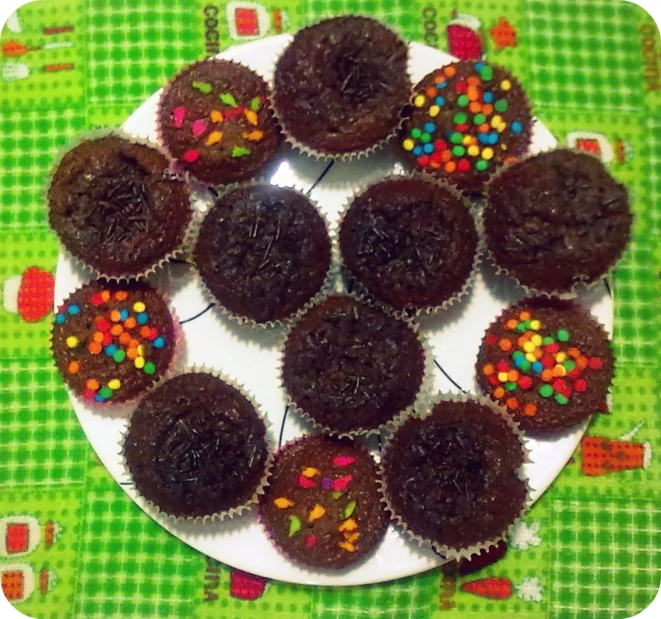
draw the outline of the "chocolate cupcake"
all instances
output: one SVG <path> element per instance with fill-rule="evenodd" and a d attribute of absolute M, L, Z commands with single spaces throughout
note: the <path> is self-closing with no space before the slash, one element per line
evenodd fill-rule
<path fill-rule="evenodd" d="M 532 122 L 528 100 L 516 78 L 503 68 L 483 61 L 478 62 L 465 60 L 454 63 L 429 73 L 414 88 L 409 112 L 401 134 L 400 144 L 406 157 L 416 168 L 443 178 L 468 194 L 480 196 L 490 175 L 505 162 L 511 161 L 527 152 L 531 140 Z"/>
<path fill-rule="evenodd" d="M 484 216 L 487 247 L 496 265 L 517 279 L 520 284 L 536 291 L 552 293 L 570 293 L 578 283 L 593 283 L 603 277 L 615 264 L 629 242 L 632 217 L 626 188 L 613 179 L 598 159 L 587 154 L 560 149 L 525 159 L 505 169 L 490 182 Z"/>
<path fill-rule="evenodd" d="M 523 513 L 527 503 L 528 487 L 521 471 L 526 455 L 516 427 L 502 409 L 475 399 L 454 400 L 440 399 L 425 418 L 412 417 L 396 428 L 385 443 L 381 461 L 384 498 L 394 520 L 419 542 L 430 545 L 443 556 L 450 559 L 467 558 L 493 546 L 504 537 L 508 529 Z"/>
<path fill-rule="evenodd" d="M 189 191 L 185 183 L 170 174 L 168 160 L 161 152 L 144 144 L 130 141 L 117 135 L 109 135 L 101 138 L 85 140 L 65 154 L 57 166 L 48 191 L 49 221 L 65 248 L 77 259 L 103 276 L 114 278 L 126 278 L 143 274 L 157 266 L 182 247 L 192 215 Z"/>
<path fill-rule="evenodd" d="M 567 429 L 597 413 L 604 411 L 606 398 L 614 373 L 614 360 L 608 337 L 602 327 L 578 303 L 551 298 L 538 297 L 525 299 L 506 309 L 488 328 L 479 350 L 476 368 L 478 384 L 482 390 L 493 399 L 505 405 L 523 430 L 537 436 Z"/>
<path fill-rule="evenodd" d="M 360 434 L 375 432 L 385 424 L 414 404 L 421 387 L 425 373 L 425 352 L 412 324 L 347 296 L 335 295 L 309 309 L 291 328 L 284 346 L 282 364 L 282 381 L 287 394 L 294 407 L 321 429 L 337 435 Z"/>
<path fill-rule="evenodd" d="M 92 404 L 119 404 L 134 399 L 161 379 L 173 365 L 177 342 L 178 331 L 165 299 L 160 293 L 145 283 L 111 283 L 99 280 L 80 288 L 68 297 L 55 314 L 51 345 L 56 365 L 66 383 L 77 396 Z"/>
<path fill-rule="evenodd" d="M 161 143 L 181 168 L 201 182 L 214 185 L 237 182 L 253 178 L 273 157 L 280 143 L 279 131 L 269 104 L 270 91 L 266 82 L 249 68 L 230 60 L 209 59 L 186 66 L 165 88 L 161 97 L 157 118 L 157 129 Z"/>
<path fill-rule="evenodd" d="M 377 482 L 376 466 L 365 448 L 350 441 L 310 435 L 286 444 L 276 453 L 273 470 L 265 493 L 260 500 L 260 516 L 269 536 L 279 550 L 293 561 L 312 568 L 331 569 L 346 568 L 359 562 L 379 544 L 386 532 L 388 519 L 381 503 Z"/>
<path fill-rule="evenodd" d="M 434 181 L 413 177 L 394 177 L 374 184 L 354 198 L 340 225 L 339 242 L 344 265 L 351 278 L 377 299 L 395 309 L 416 311 L 438 308 L 448 305 L 466 290 L 469 277 L 475 266 L 477 257 L 478 235 L 468 204 L 453 191 Z"/>
<path fill-rule="evenodd" d="M 223 308 L 236 318 L 252 321 L 261 325 L 286 320 L 304 308 L 323 287 L 329 271 L 331 259 L 331 246 L 325 220 L 306 196 L 292 189 L 268 185 L 250 185 L 234 188 L 218 198 L 203 222 L 194 251 L 194 261 L 206 287 Z"/>
<path fill-rule="evenodd" d="M 182 374 L 166 381 L 141 401 L 131 418 L 123 449 L 126 465 L 137 491 L 161 511 L 172 516 L 191 519 L 232 516 L 256 502 L 263 489 L 269 463 L 269 453 L 265 424 L 251 401 L 238 389 L 212 374 L 199 372 Z"/>
<path fill-rule="evenodd" d="M 394 134 L 401 121 L 400 113 L 408 98 L 411 86 L 407 71 L 408 49 L 406 43 L 387 27 L 370 18 L 349 16 L 328 19 L 299 31 L 277 62 L 274 79 L 274 109 L 286 136 L 297 148 L 319 155 L 338 157 L 363 153 L 382 143 Z"/>

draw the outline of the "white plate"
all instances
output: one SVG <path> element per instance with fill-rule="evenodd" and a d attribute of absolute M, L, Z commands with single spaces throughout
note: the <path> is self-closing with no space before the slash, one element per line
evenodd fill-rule
<path fill-rule="evenodd" d="M 82 426 L 103 464 L 132 499 L 156 521 L 178 538 L 207 555 L 233 567 L 276 580 L 317 585 L 354 585 L 385 581 L 418 573 L 439 565 L 441 561 L 437 555 L 410 542 L 391 527 L 379 548 L 366 562 L 348 571 L 334 574 L 301 569 L 283 558 L 273 547 L 252 514 L 228 522 L 205 525 L 178 524 L 154 513 L 136 493 L 122 468 L 118 445 L 127 425 L 126 414 L 99 413 L 72 397 L 72 404 Z M 168 291 L 183 325 L 187 343 L 188 362 L 220 369 L 249 388 L 266 412 L 272 424 L 269 432 L 277 442 L 285 410 L 283 394 L 278 384 L 278 349 L 273 334 L 248 330 L 224 319 L 216 320 L 211 310 L 188 322 L 207 307 L 200 286 L 186 266 L 174 265 L 155 277 L 155 283 Z M 459 304 L 440 316 L 424 319 L 422 328 L 430 340 L 438 363 L 460 387 L 475 392 L 474 363 L 483 331 L 508 303 L 522 296 L 521 290 L 489 273 L 481 273 L 471 294 Z M 331 221 L 335 221 L 339 209 L 353 190 L 362 184 L 403 169 L 394 147 L 353 163 L 337 163 L 311 193 Z M 536 499 L 544 492 L 562 469 L 578 444 L 587 424 L 583 424 L 572 432 L 552 440 L 528 440 L 532 461 L 526 468 Z M 266 177 L 274 184 L 309 189 L 323 172 L 327 164 L 286 150 Z M 221 58 L 240 60 L 270 80 L 275 60 L 291 36 L 282 35 L 231 48 L 220 54 Z M 158 91 L 136 110 L 122 126 L 128 133 L 154 141 Z M 432 70 L 454 60 L 447 54 L 419 44 L 411 44 L 411 77 L 416 81 Z M 58 306 L 70 292 L 92 278 L 62 254 L 57 264 L 56 299 Z M 613 303 L 603 286 L 581 299 L 608 329 L 612 328 Z M 533 143 L 535 152 L 555 146 L 556 140 L 540 122 L 535 123 Z M 284 429 L 284 441 L 301 434 L 303 426 L 290 414 Z M 457 393 L 457 387 L 439 371 L 435 378 L 438 389 Z M 203 211 L 208 207 L 209 194 L 198 194 L 195 207 Z"/>

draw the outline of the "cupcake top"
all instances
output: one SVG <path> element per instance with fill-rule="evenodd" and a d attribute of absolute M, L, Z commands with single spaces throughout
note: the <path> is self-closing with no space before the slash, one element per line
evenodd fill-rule
<path fill-rule="evenodd" d="M 425 352 L 412 326 L 408 323 L 350 297 L 337 295 L 328 298 L 306 312 L 290 330 L 283 350 L 282 381 L 288 395 L 298 410 L 323 429 L 336 434 L 363 433 L 376 430 L 413 404 L 423 381 L 425 366 Z"/>
<path fill-rule="evenodd" d="M 614 374 L 614 360 L 608 337 L 602 327 L 577 303 L 550 298 L 539 297 L 522 300 L 504 311 L 488 328 L 479 350 L 476 369 L 478 382 L 482 390 L 493 399 L 505 405 L 522 429 L 534 434 L 543 434 L 566 429 L 586 419 L 594 413 L 604 411 L 606 396 Z"/>
<path fill-rule="evenodd" d="M 508 528 L 525 509 L 528 485 L 520 477 L 525 454 L 519 438 L 502 414 L 477 400 L 460 401 L 440 400 L 425 419 L 413 417 L 397 428 L 386 443 L 381 461 L 385 498 L 393 517 L 413 536 L 430 544 L 440 553 L 450 557 L 469 556 L 489 547 L 504 536 Z"/>
<path fill-rule="evenodd" d="M 286 134 L 298 145 L 317 154 L 335 156 L 363 152 L 388 138 L 396 129 L 400 122 L 400 112 L 410 93 L 410 83 L 407 73 L 407 46 L 396 34 L 375 20 L 363 17 L 344 16 L 328 19 L 299 31 L 277 62 L 274 80 L 274 108 Z"/>
<path fill-rule="evenodd" d="M 385 534 L 388 520 L 380 500 L 375 464 L 366 449 L 350 441 L 310 435 L 284 445 L 277 453 L 267 489 L 260 501 L 260 515 L 267 532 L 278 549 L 294 561 L 313 568 L 342 569 L 359 562 L 379 543 Z"/>
<path fill-rule="evenodd" d="M 468 204 L 447 188 L 429 180 L 402 177 L 388 179 L 373 185 L 353 200 L 340 226 L 339 241 L 344 264 L 350 274 L 376 298 L 397 310 L 439 307 L 455 298 L 462 290 L 472 270 L 477 249 L 478 237 Z"/>
<path fill-rule="evenodd" d="M 113 135 L 86 140 L 66 153 L 58 165 L 48 190 L 49 222 L 65 247 L 73 256 L 102 275 L 109 277 L 125 277 L 140 275 L 154 267 L 181 247 L 192 216 L 189 191 L 185 183 L 170 174 L 168 158 L 154 148 Z"/>
<path fill-rule="evenodd" d="M 76 395 L 93 404 L 107 403 L 114 404 L 133 399 L 160 379 L 171 366 L 176 347 L 175 326 L 166 301 L 162 295 L 147 284 L 134 282 L 118 284 L 98 280 L 78 289 L 56 311 L 52 334 L 52 350 L 56 364 L 66 383 Z"/>
<path fill-rule="evenodd" d="M 187 373 L 166 381 L 141 401 L 131 418 L 124 446 L 126 465 L 138 492 L 164 512 L 177 517 L 198 518 L 207 516 L 232 514 L 238 509 L 256 501 L 265 477 L 268 452 L 265 424 L 252 403 L 235 387 L 208 373 Z"/>
<path fill-rule="evenodd" d="M 161 97 L 157 118 L 158 131 L 161 142 L 180 167 L 202 182 L 210 184 L 230 183 L 250 179 L 272 158 L 280 142 L 278 128 L 272 114 L 269 102 L 270 91 L 266 82 L 252 70 L 233 61 L 210 59 L 194 63 L 185 68 L 166 86 Z"/>
<path fill-rule="evenodd" d="M 303 308 L 322 288 L 330 266 L 330 242 L 325 221 L 308 198 L 294 190 L 270 185 L 253 185 L 234 188 L 218 198 L 203 222 L 194 252 L 194 261 L 207 288 L 223 307 L 236 316 L 262 324 L 287 319 Z"/>
<path fill-rule="evenodd" d="M 525 153 L 530 145 L 532 127 L 531 114 L 527 98 L 516 78 L 503 68 L 483 61 L 465 61 L 453 63 L 430 73 L 415 86 L 411 100 L 410 111 L 401 133 L 400 144 L 407 158 L 416 168 L 443 178 L 468 194 L 481 194 L 490 175 L 501 165 Z"/>
<path fill-rule="evenodd" d="M 497 265 L 506 270 L 523 285 L 535 290 L 547 292 L 570 292 L 578 282 L 590 283 L 604 276 L 622 254 L 629 240 L 632 217 L 626 188 L 613 179 L 598 159 L 590 155 L 559 148 L 521 161 L 504 170 L 491 181 L 488 188 L 488 199 L 484 214 L 487 247 Z"/>

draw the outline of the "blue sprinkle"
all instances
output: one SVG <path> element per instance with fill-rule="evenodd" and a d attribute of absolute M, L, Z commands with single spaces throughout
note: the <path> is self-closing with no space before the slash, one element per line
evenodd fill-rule
<path fill-rule="evenodd" d="M 524 361 L 525 361 L 525 357 L 520 357 L 522 356 L 518 357 L 514 360 L 514 363 L 517 368 L 520 368 Z"/>
<path fill-rule="evenodd" d="M 532 365 L 532 369 L 536 374 L 540 374 L 543 370 L 543 366 L 541 362 L 537 361 L 535 361 Z"/>
<path fill-rule="evenodd" d="M 493 132 L 489 134 L 489 144 L 493 145 L 497 144 L 498 140 L 498 134 L 495 132 Z"/>
<path fill-rule="evenodd" d="M 113 356 L 114 354 L 118 349 L 117 345 L 112 344 L 108 345 L 104 348 L 104 350 L 105 354 L 109 356 Z"/>
<path fill-rule="evenodd" d="M 445 102 L 445 101 L 444 97 L 441 96 L 437 96 L 435 99 L 435 103 L 440 107 L 444 106 Z"/>
<path fill-rule="evenodd" d="M 127 309 L 123 309 L 121 310 L 120 311 L 120 320 L 123 321 L 127 320 L 128 316 L 129 318 L 129 313 Z"/>
<path fill-rule="evenodd" d="M 425 154 L 432 154 L 434 151 L 434 145 L 430 143 L 428 143 L 423 146 L 423 150 Z"/>
<path fill-rule="evenodd" d="M 97 394 L 94 398 L 96 402 L 97 402 L 101 403 L 105 401 L 105 398 L 102 396 Z"/>
<path fill-rule="evenodd" d="M 64 314 L 59 313 L 55 316 L 55 320 L 56 324 L 62 324 L 65 322 L 66 318 Z"/>
<path fill-rule="evenodd" d="M 490 139 L 488 134 L 482 133 L 481 132 L 478 136 L 478 142 L 485 145 L 490 143 Z"/>
<path fill-rule="evenodd" d="M 138 324 L 141 325 L 146 325 L 148 322 L 148 315 L 146 312 L 142 312 L 137 315 L 136 319 Z"/>
<path fill-rule="evenodd" d="M 493 101 L 493 93 L 491 92 L 485 92 L 483 95 L 483 102 L 486 103 L 492 103 Z"/>
<path fill-rule="evenodd" d="M 443 88 L 448 84 L 446 83 L 448 82 L 444 81 L 438 84 L 436 84 L 437 91 Z"/>
<path fill-rule="evenodd" d="M 425 132 L 432 134 L 436 129 L 436 127 L 434 123 L 428 122 L 429 123 L 425 123 L 424 128 Z"/>
<path fill-rule="evenodd" d="M 481 62 L 477 62 L 475 66 L 476 70 L 480 71 L 485 65 Z"/>
<path fill-rule="evenodd" d="M 78 314 L 80 311 L 80 307 L 77 305 L 73 304 L 69 306 L 67 310 L 69 314 L 74 315 Z"/>
<path fill-rule="evenodd" d="M 153 347 L 157 349 L 161 349 L 164 348 L 165 344 L 165 340 L 162 336 L 158 336 L 153 342 Z"/>
<path fill-rule="evenodd" d="M 423 151 L 421 146 L 415 146 L 412 152 L 415 156 L 419 156 L 422 155 Z"/>
<path fill-rule="evenodd" d="M 511 129 L 512 133 L 517 134 L 521 133 L 522 131 L 522 126 L 520 122 L 516 121 L 511 124 Z"/>

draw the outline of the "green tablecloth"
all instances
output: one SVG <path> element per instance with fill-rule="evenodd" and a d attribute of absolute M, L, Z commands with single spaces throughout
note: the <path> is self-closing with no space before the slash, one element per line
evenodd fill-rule
<path fill-rule="evenodd" d="M 659 291 L 661 194 L 661 43 L 653 20 L 642 9 L 621 0 L 263 0 L 262 4 L 192 0 L 43 0 L 22 7 L 2 33 L 0 104 L 0 279 L 4 294 L 0 317 L 0 565 L 4 589 L 21 611 L 36 618 L 60 617 L 311 618 L 370 617 L 399 619 L 478 615 L 629 617 L 647 606 L 658 590 L 661 572 L 660 431 L 657 400 L 660 371 Z M 635 237 L 615 275 L 617 376 L 614 384 L 612 414 L 597 416 L 587 435 L 617 439 L 637 429 L 629 451 L 651 452 L 651 461 L 639 461 L 636 469 L 604 474 L 582 458 L 581 449 L 512 537 L 505 558 L 475 574 L 457 577 L 438 569 L 396 582 L 355 588 L 315 588 L 263 581 L 229 570 L 174 539 L 138 509 L 116 484 L 96 458 L 77 421 L 46 348 L 51 316 L 37 320 L 49 303 L 49 287 L 59 248 L 48 228 L 42 191 L 54 153 L 83 130 L 117 125 L 184 64 L 253 35 L 264 36 L 296 29 L 322 16 L 347 12 L 370 14 L 387 21 L 407 37 L 464 55 L 482 47 L 489 60 L 508 66 L 524 83 L 538 114 L 561 142 L 600 152 L 615 176 L 630 187 L 636 212 Z M 25 49 L 55 42 L 66 44 L 54 49 Z"/>

